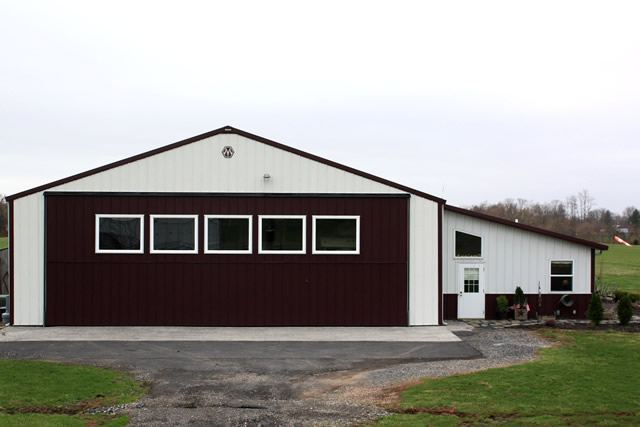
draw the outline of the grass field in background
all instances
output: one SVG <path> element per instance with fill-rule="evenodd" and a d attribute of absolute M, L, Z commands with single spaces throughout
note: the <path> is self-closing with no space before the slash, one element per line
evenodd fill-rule
<path fill-rule="evenodd" d="M 596 278 L 600 278 L 607 284 L 612 287 L 635 293 L 640 293 L 640 247 L 636 246 L 630 248 L 624 245 L 618 244 L 610 244 L 608 250 L 596 256 Z"/>
<path fill-rule="evenodd" d="M 0 237 L 0 249 L 3 249 L 8 248 L 8 237 Z"/>
<path fill-rule="evenodd" d="M 418 385 L 408 388 L 403 394 L 398 414 L 378 420 L 380 426 L 469 425 L 506 424 L 511 425 L 581 425 L 592 424 L 615 425 L 640 425 L 640 402 L 636 393 L 640 386 L 640 334 L 612 332 L 588 332 L 553 330 L 541 330 L 540 334 L 557 345 L 550 348 L 540 349 L 540 360 L 505 368 L 497 368 L 466 375 L 456 375 L 440 379 L 429 379 Z"/>
<path fill-rule="evenodd" d="M 87 366 L 69 365 L 47 362 L 0 359 L 0 395 L 0 425 L 36 425 L 47 426 L 70 425 L 125 425 L 128 421 L 127 417 L 109 417 L 102 415 L 81 415 L 80 411 L 99 406 L 110 406 L 134 401 L 147 392 L 146 386 L 137 381 L 129 374 L 123 372 Z"/>

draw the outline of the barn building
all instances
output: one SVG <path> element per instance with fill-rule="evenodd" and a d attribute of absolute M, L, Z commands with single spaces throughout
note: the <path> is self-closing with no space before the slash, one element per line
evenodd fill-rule
<path fill-rule="evenodd" d="M 438 325 L 445 319 L 495 317 L 495 297 L 500 294 L 511 295 L 518 284 L 528 294 L 530 305 L 552 313 L 559 309 L 559 298 L 569 294 L 576 304 L 563 308 L 562 316 L 583 317 L 593 288 L 596 250 L 606 250 L 605 246 L 449 206 L 444 200 L 229 126 L 11 196 L 10 197 L 11 324 L 18 325 L 249 325 L 377 326 Z"/>

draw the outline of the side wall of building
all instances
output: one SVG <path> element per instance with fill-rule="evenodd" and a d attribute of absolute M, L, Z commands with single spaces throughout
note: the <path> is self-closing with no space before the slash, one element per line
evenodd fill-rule
<path fill-rule="evenodd" d="M 447 309 L 446 318 L 452 318 L 455 313 L 455 297 L 459 291 L 458 265 L 462 263 L 483 264 L 485 268 L 484 272 L 485 292 L 492 303 L 487 305 L 486 317 L 493 317 L 495 295 L 502 294 L 511 297 L 514 293 L 516 286 L 520 286 L 527 295 L 531 296 L 530 303 L 534 303 L 534 297 L 540 292 L 544 295 L 552 295 L 556 305 L 561 296 L 565 294 L 573 294 L 582 303 L 583 296 L 591 294 L 592 263 L 591 248 L 559 239 L 445 210 L 444 215 L 443 240 L 443 291 Z M 552 292 L 550 288 L 550 264 L 552 260 L 573 260 L 573 290 L 569 292 Z M 465 259 L 454 257 L 456 230 L 482 237 L 482 257 Z M 579 318 L 581 313 L 575 313 Z M 550 302 L 549 307 L 555 304 Z"/>
<path fill-rule="evenodd" d="M 82 192 L 149 192 L 170 193 L 174 192 L 249 193 L 343 194 L 347 193 L 396 194 L 405 192 L 398 189 L 242 136 L 231 133 L 214 136 L 51 188 L 47 191 Z M 14 200 L 14 214 L 11 220 L 14 227 L 14 269 L 12 277 L 14 285 L 14 325 L 42 325 L 44 321 L 44 193 L 38 192 Z M 438 203 L 412 195 L 410 201 L 410 325 L 438 324 Z M 232 158 L 224 158 L 221 153 L 224 146 L 232 146 L 235 152 Z M 269 174 L 271 179 L 264 179 L 264 174 Z"/>

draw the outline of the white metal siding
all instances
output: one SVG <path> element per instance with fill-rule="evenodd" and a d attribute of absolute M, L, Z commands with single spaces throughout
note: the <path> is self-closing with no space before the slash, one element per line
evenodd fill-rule
<path fill-rule="evenodd" d="M 15 216 L 10 219 L 13 225 L 14 265 L 11 273 L 14 281 L 14 293 L 11 297 L 14 305 L 14 325 L 43 325 L 44 291 L 43 287 L 44 267 L 44 201 L 41 193 L 15 200 L 13 211 Z"/>
<path fill-rule="evenodd" d="M 443 293 L 457 293 L 456 266 L 459 262 L 484 263 L 486 268 L 485 273 L 486 293 L 496 294 L 513 294 L 516 286 L 521 286 L 525 293 L 537 294 L 539 282 L 543 293 L 549 293 L 550 283 L 550 260 L 574 260 L 573 293 L 590 293 L 591 285 L 591 248 L 551 237 L 456 213 L 445 210 L 443 225 Z M 454 259 L 455 230 L 481 235 L 483 239 L 483 256 L 481 260 L 475 259 Z"/>
<path fill-rule="evenodd" d="M 400 190 L 250 139 L 236 134 L 221 134 L 49 189 L 48 191 L 110 192 L 213 192 L 260 193 L 405 193 Z M 41 192 L 14 200 L 15 280 L 15 325 L 43 325 L 43 300 L 44 196 Z M 410 200 L 410 225 L 411 233 L 410 264 L 410 321 L 411 325 L 437 324 L 437 306 L 438 300 L 437 267 L 437 203 L 413 195 Z M 232 146 L 235 152 L 231 159 L 225 159 L 221 153 L 224 146 Z M 264 173 L 270 174 L 271 180 L 263 180 Z"/>
<path fill-rule="evenodd" d="M 439 321 L 438 316 L 439 297 L 438 292 L 438 250 L 439 246 L 438 237 L 438 204 L 416 196 L 412 196 L 410 210 L 410 264 L 409 279 L 410 283 L 409 296 L 409 325 L 437 325 Z"/>

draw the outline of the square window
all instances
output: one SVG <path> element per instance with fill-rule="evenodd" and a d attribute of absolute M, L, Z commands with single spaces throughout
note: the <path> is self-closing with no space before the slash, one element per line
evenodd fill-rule
<path fill-rule="evenodd" d="M 360 244 L 359 240 L 360 234 L 360 220 L 359 216 L 313 216 L 313 244 L 312 253 L 317 254 L 359 254 L 360 250 Z"/>
<path fill-rule="evenodd" d="M 473 235 L 459 231 L 455 231 L 455 257 L 478 258 L 482 257 L 482 238 L 479 236 Z"/>
<path fill-rule="evenodd" d="M 252 251 L 252 234 L 251 230 L 252 224 L 252 217 L 249 215 L 207 215 L 205 218 L 205 232 L 206 240 L 205 253 L 234 254 L 250 254 Z"/>
<path fill-rule="evenodd" d="M 266 216 L 259 216 L 259 253 L 270 254 L 302 254 L 306 253 L 306 231 L 305 216 L 284 216 L 268 215 Z"/>
<path fill-rule="evenodd" d="M 197 215 L 151 215 L 151 253 L 193 254 L 198 252 L 197 235 Z"/>
<path fill-rule="evenodd" d="M 125 215 L 98 214 L 96 217 L 96 245 L 95 249 L 96 253 L 143 253 L 143 233 L 144 215 Z"/>

